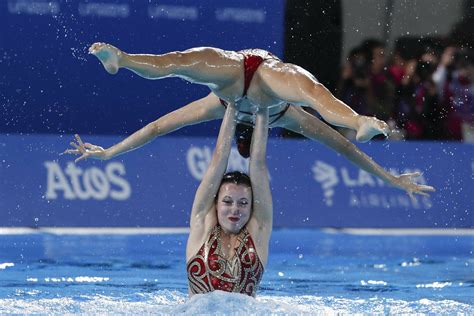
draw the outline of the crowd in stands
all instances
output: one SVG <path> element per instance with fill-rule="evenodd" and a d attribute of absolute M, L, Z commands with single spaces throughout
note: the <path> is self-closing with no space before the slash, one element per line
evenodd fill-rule
<path fill-rule="evenodd" d="M 472 46 L 456 43 L 447 39 L 419 38 L 404 37 L 397 40 L 393 49 L 389 50 L 382 41 L 375 39 L 368 39 L 352 50 L 341 70 L 340 81 L 335 92 L 336 96 L 361 114 L 375 116 L 389 123 L 394 132 L 390 138 L 416 140 L 456 140 L 473 141 L 474 119 L 474 57 Z M 350 131 L 342 131 L 348 138 L 352 136 Z"/>

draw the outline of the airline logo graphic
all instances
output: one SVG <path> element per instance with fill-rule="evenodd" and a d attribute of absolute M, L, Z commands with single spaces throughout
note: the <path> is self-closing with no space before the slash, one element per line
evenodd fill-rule
<path fill-rule="evenodd" d="M 324 193 L 324 200 L 327 206 L 333 206 L 334 187 L 340 182 L 337 176 L 337 170 L 332 166 L 321 161 L 316 161 L 312 169 L 313 173 L 313 177 L 317 182 L 321 183 L 322 188 Z"/>
<path fill-rule="evenodd" d="M 66 168 L 63 170 L 59 163 L 54 161 L 46 161 L 44 164 L 47 170 L 47 190 L 45 196 L 47 200 L 54 200 L 60 197 L 69 200 L 88 200 L 92 199 L 99 200 L 103 200 L 109 198 L 121 201 L 129 199 L 131 195 L 131 187 L 127 180 L 121 176 L 125 176 L 125 168 L 123 164 L 118 162 L 112 162 L 107 164 L 104 171 L 96 167 L 90 167 L 86 169 L 82 169 L 72 162 L 68 162 Z"/>
<path fill-rule="evenodd" d="M 336 194 L 340 194 L 337 198 L 338 204 L 342 203 L 349 208 L 353 207 L 376 208 L 403 208 L 428 209 L 432 208 L 432 203 L 429 197 L 419 197 L 416 201 L 412 201 L 407 194 L 398 189 L 392 188 L 380 179 L 363 170 L 359 169 L 355 172 L 345 167 L 338 167 L 319 160 L 316 160 L 312 167 L 313 179 L 320 184 L 324 197 L 324 201 L 327 206 L 334 206 Z M 390 173 L 395 174 L 414 172 L 419 172 L 420 170 L 407 169 L 402 172 L 397 172 L 399 171 L 391 168 Z M 426 184 L 423 175 L 415 179 L 417 183 Z M 381 188 L 388 188 L 384 190 Z"/>

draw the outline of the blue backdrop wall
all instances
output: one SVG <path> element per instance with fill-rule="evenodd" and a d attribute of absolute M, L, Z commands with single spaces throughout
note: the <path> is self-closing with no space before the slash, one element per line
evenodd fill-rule
<path fill-rule="evenodd" d="M 189 214 L 195 192 L 211 158 L 215 137 L 205 138 L 194 137 L 160 138 L 140 149 L 108 161 L 85 161 L 74 165 L 72 156 L 59 156 L 73 138 L 72 135 L 62 136 L 45 135 L 27 136 L 4 136 L 0 137 L 0 226 L 43 226 L 184 227 L 188 225 Z M 352 165 L 343 157 L 317 143 L 305 140 L 297 141 L 270 139 L 268 151 L 268 160 L 274 204 L 275 227 L 428 227 L 432 228 L 473 227 L 474 146 L 454 143 L 376 142 L 360 147 L 387 169 L 392 169 L 394 173 L 420 171 L 425 172 L 417 181 L 435 186 L 437 190 L 430 198 L 420 197 L 414 203 L 403 191 L 386 185 L 376 178 Z M 229 162 L 229 170 L 246 170 L 247 162 L 234 149 Z M 84 140 L 107 147 L 118 141 L 117 137 L 97 137 L 84 137 Z"/>
<path fill-rule="evenodd" d="M 161 53 L 198 46 L 213 46 L 235 50 L 254 47 L 263 48 L 283 57 L 284 0 L 195 1 L 187 0 L 97 0 L 6 0 L 0 3 L 0 226 L 186 226 L 194 193 L 210 158 L 220 121 L 186 128 L 175 133 L 181 138 L 163 138 L 140 150 L 107 162 L 89 161 L 74 166 L 70 157 L 58 156 L 72 139 L 71 133 L 79 133 L 89 141 L 106 146 L 118 141 L 117 137 L 95 136 L 90 138 L 85 134 L 128 134 L 140 128 L 150 121 L 208 93 L 207 88 L 172 79 L 157 81 L 145 80 L 127 71 L 121 71 L 115 76 L 108 75 L 95 58 L 86 53 L 89 45 L 97 41 L 109 42 L 129 52 Z M 439 190 L 429 198 L 420 198 L 415 204 L 401 191 L 387 186 L 320 145 L 309 141 L 289 141 L 274 139 L 269 144 L 268 156 L 274 197 L 276 226 L 347 227 L 472 227 L 474 151 L 471 145 L 447 143 L 372 143 L 361 147 L 384 166 L 398 172 L 420 170 L 425 172 L 420 181 L 434 185 Z M 229 169 L 246 169 L 246 162 L 233 151 Z"/>
<path fill-rule="evenodd" d="M 201 46 L 211 46 L 234 50 L 249 48 L 261 48 L 269 50 L 282 58 L 283 48 L 284 0 L 199 1 L 183 0 L 105 0 L 97 1 L 85 0 L 77 1 L 55 0 L 0 0 L 0 102 L 2 106 L 0 121 L 0 132 L 120 134 L 131 133 L 156 118 L 207 94 L 208 88 L 187 83 L 179 79 L 169 79 L 157 81 L 146 80 L 126 71 L 120 71 L 115 77 L 106 73 L 96 58 L 87 54 L 87 48 L 96 41 L 108 42 L 128 52 L 135 53 L 161 53 Z M 183 135 L 207 135 L 219 125 L 215 122 L 188 128 L 177 133 Z"/>

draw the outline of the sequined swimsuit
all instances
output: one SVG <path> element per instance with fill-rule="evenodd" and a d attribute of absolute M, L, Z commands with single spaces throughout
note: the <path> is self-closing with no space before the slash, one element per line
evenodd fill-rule
<path fill-rule="evenodd" d="M 260 49 L 249 49 L 245 50 L 239 51 L 244 57 L 244 89 L 243 93 L 242 98 L 246 98 L 248 89 L 249 89 L 252 79 L 255 73 L 262 62 L 269 59 L 274 59 L 279 60 L 279 58 L 267 51 Z M 282 117 L 289 108 L 289 104 L 287 104 L 285 108 L 280 112 L 268 115 L 270 120 L 269 125 L 274 123 Z M 248 121 L 240 120 L 239 122 L 246 125 L 253 126 L 253 123 Z M 241 114 L 252 116 L 254 113 L 243 111 L 237 111 Z M 220 99 L 221 104 L 225 107 L 227 106 L 226 100 Z"/>
<path fill-rule="evenodd" d="M 222 257 L 222 247 L 220 239 L 220 235 L 221 227 L 217 224 L 212 230 L 208 239 L 199 250 L 196 255 L 191 258 L 187 265 L 187 270 L 189 286 L 191 294 L 205 293 L 217 290 L 246 294 L 254 297 L 264 272 L 263 264 L 258 256 L 253 240 L 246 228 L 243 228 L 238 237 L 240 241 L 239 245 L 235 250 L 234 256 L 228 260 Z"/>

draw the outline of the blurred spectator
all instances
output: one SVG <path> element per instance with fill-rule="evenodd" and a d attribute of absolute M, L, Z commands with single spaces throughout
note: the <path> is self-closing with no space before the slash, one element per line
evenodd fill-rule
<path fill-rule="evenodd" d="M 368 77 L 369 81 L 368 94 L 368 106 L 369 114 L 377 117 L 382 120 L 387 121 L 391 119 L 393 115 L 394 103 L 394 85 L 386 66 L 386 58 L 385 45 L 381 41 L 374 39 L 369 39 L 363 42 L 361 47 L 366 57 L 368 64 Z"/>
<path fill-rule="evenodd" d="M 368 105 L 368 98 L 369 78 L 368 63 L 366 57 L 361 49 L 358 47 L 352 50 L 349 55 L 346 62 L 343 66 L 340 80 L 338 86 L 338 97 L 344 102 L 348 104 L 357 112 L 362 115 L 366 115 L 369 114 Z"/>
<path fill-rule="evenodd" d="M 398 61 L 398 66 L 391 66 L 390 69 L 398 67 L 400 75 L 396 80 L 397 86 L 397 96 L 395 102 L 397 124 L 405 130 L 406 139 L 437 139 L 444 138 L 445 132 L 443 120 L 444 121 L 446 117 L 445 110 L 439 99 L 435 84 L 432 78 L 433 73 L 436 68 L 437 57 L 432 51 L 427 50 L 417 58 L 413 58 L 409 60 Z"/>
<path fill-rule="evenodd" d="M 338 86 L 338 92 L 337 96 L 343 101 L 351 106 L 358 113 L 364 115 L 371 115 L 383 120 L 389 121 L 393 113 L 393 108 L 394 86 L 387 71 L 386 65 L 385 48 L 383 43 L 375 39 L 368 39 L 358 47 L 351 50 L 346 62 L 343 66 L 340 80 Z M 353 138 L 349 131 L 342 131 L 348 137 Z"/>
<path fill-rule="evenodd" d="M 447 109 L 448 120 L 447 122 L 448 138 L 458 140 L 463 139 L 463 130 L 469 130 L 474 124 L 474 111 L 473 80 L 474 64 L 472 51 L 450 46 L 445 49 L 435 73 L 433 75 L 433 79 L 436 84 L 438 93 L 440 94 L 440 99 Z"/>
<path fill-rule="evenodd" d="M 338 96 L 360 114 L 373 115 L 388 122 L 399 134 L 394 138 L 421 139 L 467 139 L 474 130 L 474 57 L 472 50 L 456 46 L 448 46 L 443 49 L 440 39 L 432 39 L 403 38 L 398 41 L 389 63 L 387 63 L 384 43 L 374 39 L 367 40 L 351 51 L 342 70 L 338 90 Z"/>
<path fill-rule="evenodd" d="M 467 32 L 458 27 L 456 38 L 450 38 L 451 45 L 446 45 L 447 39 L 439 38 L 431 38 L 403 37 L 397 40 L 393 53 L 387 54 L 384 43 L 375 39 L 368 39 L 351 50 L 342 68 L 336 92 L 336 96 L 362 115 L 375 116 L 386 121 L 394 132 L 390 138 L 395 139 L 463 140 L 474 142 L 474 51 L 471 46 L 463 44 L 473 40 L 472 32 Z M 349 130 L 338 128 L 346 137 L 354 139 L 354 135 Z M 387 56 L 391 57 L 387 63 Z"/>

